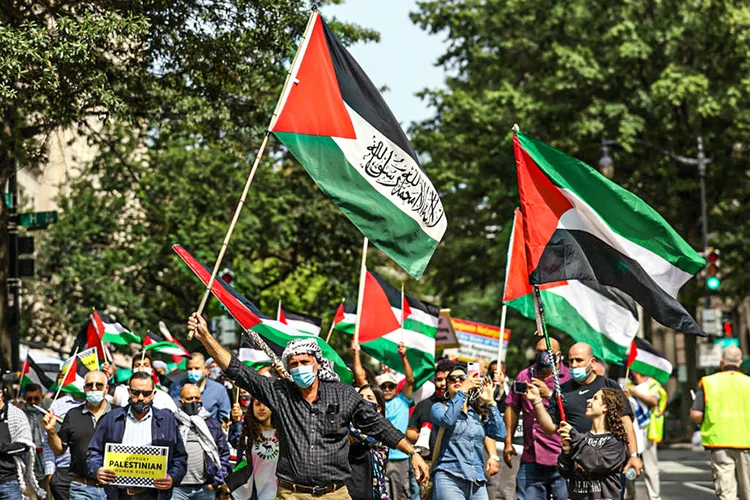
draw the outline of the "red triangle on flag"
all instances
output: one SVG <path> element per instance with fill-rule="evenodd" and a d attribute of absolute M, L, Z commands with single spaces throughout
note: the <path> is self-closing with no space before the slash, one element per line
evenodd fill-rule
<path fill-rule="evenodd" d="M 272 132 L 283 132 L 319 136 L 324 136 L 356 139 L 356 134 L 343 100 L 325 36 L 321 18 L 317 13 L 317 17 L 308 39 L 307 45 L 294 81 L 278 118 L 272 127 Z"/>
<path fill-rule="evenodd" d="M 72 362 L 68 367 L 65 375 L 62 382 L 61 381 L 60 387 L 64 387 L 70 384 L 72 384 L 76 381 L 77 367 L 77 356 L 74 356 Z"/>
<path fill-rule="evenodd" d="M 107 359 L 101 339 L 104 333 L 104 325 L 97 311 L 93 311 L 89 318 L 89 325 L 87 331 L 87 339 L 86 348 L 96 347 L 98 361 Z"/>
<path fill-rule="evenodd" d="M 634 337 L 631 344 L 627 362 L 626 364 L 626 368 L 629 368 L 635 360 L 637 356 L 638 350 L 637 350 L 635 338 Z"/>
<path fill-rule="evenodd" d="M 360 343 L 365 343 L 379 338 L 400 328 L 400 323 L 394 314 L 387 296 L 375 277 L 368 271 L 366 275 L 364 295 L 362 303 L 362 310 L 357 313 L 361 315 L 359 339 Z"/>
<path fill-rule="evenodd" d="M 285 314 L 282 308 L 280 307 L 279 306 L 278 312 L 278 316 L 277 320 L 282 323 L 284 324 L 288 324 Z"/>
<path fill-rule="evenodd" d="M 340 303 L 336 312 L 333 320 L 333 324 L 336 325 L 343 321 L 344 321 L 345 317 L 344 303 Z"/>
<path fill-rule="evenodd" d="M 403 294 L 402 314 L 403 320 L 406 320 L 412 313 L 406 294 Z"/>

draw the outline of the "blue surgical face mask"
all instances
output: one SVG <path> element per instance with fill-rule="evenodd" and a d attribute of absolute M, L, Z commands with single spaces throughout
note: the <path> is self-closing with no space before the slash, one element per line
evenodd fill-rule
<path fill-rule="evenodd" d="M 290 370 L 290 373 L 294 382 L 298 387 L 302 388 L 306 388 L 311 386 L 316 378 L 316 374 L 312 365 L 302 365 L 297 367 Z"/>
<path fill-rule="evenodd" d="M 588 370 L 589 365 L 590 365 L 593 358 L 584 366 L 582 367 L 570 368 L 570 374 L 574 381 L 579 382 L 586 380 L 590 373 Z"/>
<path fill-rule="evenodd" d="M 202 370 L 188 370 L 187 375 L 188 381 L 194 384 L 200 382 L 203 378 L 204 375 Z"/>
<path fill-rule="evenodd" d="M 88 391 L 84 394 L 86 395 L 86 400 L 93 405 L 97 405 L 101 404 L 104 399 L 104 391 Z"/>

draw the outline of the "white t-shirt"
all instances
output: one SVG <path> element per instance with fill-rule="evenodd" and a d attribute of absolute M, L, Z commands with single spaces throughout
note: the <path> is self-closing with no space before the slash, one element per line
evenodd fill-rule
<path fill-rule="evenodd" d="M 261 431 L 263 438 L 259 443 L 253 443 L 252 450 L 253 478 L 258 500 L 272 500 L 276 498 L 277 486 L 276 468 L 279 455 L 279 444 L 277 435 L 275 429 Z"/>
<path fill-rule="evenodd" d="M 153 400 L 153 407 L 159 409 L 165 409 L 174 412 L 178 409 L 173 399 L 167 393 L 160 389 L 156 389 Z M 115 387 L 113 404 L 117 406 L 123 407 L 127 405 L 129 401 L 129 397 L 128 386 L 122 384 Z"/>

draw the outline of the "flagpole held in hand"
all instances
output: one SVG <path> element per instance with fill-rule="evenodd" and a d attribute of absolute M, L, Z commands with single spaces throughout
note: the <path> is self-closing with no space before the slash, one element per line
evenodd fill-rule
<path fill-rule="evenodd" d="M 359 345 L 359 336 L 362 314 L 363 316 L 363 304 L 365 288 L 366 274 L 367 272 L 366 261 L 368 245 L 368 238 L 364 237 L 361 263 L 359 287 L 357 313 L 353 338 L 354 345 Z"/>
<path fill-rule="evenodd" d="M 75 359 L 77 355 L 79 350 L 77 345 L 72 357 L 73 361 L 68 367 L 63 376 L 59 386 L 50 406 L 56 401 L 67 377 L 68 373 L 75 363 Z M 28 360 L 28 355 L 27 358 Z"/>
<path fill-rule="evenodd" d="M 404 341 L 404 330 L 405 310 L 404 306 L 405 298 L 404 287 L 404 283 L 402 280 L 401 293 L 401 316 L 400 320 L 401 338 L 401 343 L 405 342 Z"/>
<path fill-rule="evenodd" d="M 200 303 L 197 311 L 198 315 L 202 314 L 207 302 L 233 232 L 244 204 L 258 167 L 267 145 L 271 131 L 278 117 L 279 112 L 291 89 L 291 84 L 296 81 L 296 74 L 299 68 L 297 62 L 300 52 L 299 47 L 304 47 L 314 24 L 317 14 L 317 9 L 312 10 L 304 34 L 287 75 L 281 95 L 278 101 L 259 149 L 257 153 L 240 199 L 221 247 L 209 281 Z M 189 331 L 187 337 L 188 341 L 192 340 L 195 331 Z"/>
<path fill-rule="evenodd" d="M 23 376 L 26 372 L 28 368 L 29 359 L 29 355 L 27 351 L 27 356 L 23 366 L 19 375 L 19 383 L 16 397 L 16 401 L 20 401 L 20 396 L 21 388 L 23 380 Z"/>
<path fill-rule="evenodd" d="M 533 284 L 535 306 L 537 317 L 537 323 L 541 326 L 541 330 L 545 340 L 547 350 L 552 361 L 552 369 L 555 394 L 559 411 L 560 421 L 565 421 L 566 419 L 562 398 L 562 394 L 559 379 L 559 375 L 555 356 L 552 349 L 544 315 L 544 309 L 539 287 L 538 285 Z"/>

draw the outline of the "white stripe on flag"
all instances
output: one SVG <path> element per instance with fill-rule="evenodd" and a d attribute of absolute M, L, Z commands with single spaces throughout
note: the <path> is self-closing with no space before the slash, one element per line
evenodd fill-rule
<path fill-rule="evenodd" d="M 245 362 L 243 361 L 248 361 L 253 363 L 262 362 L 270 362 L 271 360 L 262 350 L 249 348 L 239 348 L 239 360 Z"/>
<path fill-rule="evenodd" d="M 673 370 L 671 363 L 666 359 L 655 355 L 649 352 L 642 349 L 638 349 L 635 361 L 637 361 L 654 367 L 668 374 L 671 374 Z"/>
<path fill-rule="evenodd" d="M 633 316 L 632 312 L 600 294 L 591 288 L 575 280 L 570 280 L 567 284 L 543 290 L 564 298 L 593 329 L 605 335 L 614 342 L 625 347 L 629 347 L 639 328 L 639 320 Z"/>
<path fill-rule="evenodd" d="M 431 194 L 437 196 L 437 192 L 426 174 L 408 154 L 345 104 L 353 125 L 356 136 L 355 139 L 332 137 L 350 164 L 370 185 L 373 189 L 390 201 L 393 205 L 415 221 L 426 235 L 435 240 L 440 241 L 447 227 L 447 219 L 444 213 L 442 204 L 438 197 L 435 207 L 431 209 Z M 412 193 L 416 189 L 417 195 L 424 198 L 415 208 L 405 203 L 399 196 L 400 187 L 393 184 L 399 179 L 383 178 L 388 175 L 387 162 L 372 157 L 378 155 L 378 152 L 392 156 L 392 162 L 397 162 L 399 171 L 404 172 L 400 175 L 408 175 Z M 376 151 L 370 151 L 375 145 L 379 145 Z M 373 159 L 372 163 L 365 161 L 368 157 Z"/>
<path fill-rule="evenodd" d="M 429 353 L 434 355 L 435 347 L 435 339 L 417 332 L 405 329 L 403 331 L 403 341 L 408 349 L 414 349 Z M 400 328 L 379 338 L 385 339 L 397 345 L 401 342 L 402 334 Z"/>
<path fill-rule="evenodd" d="M 560 189 L 561 193 L 573 204 L 574 208 L 565 212 L 558 221 L 558 228 L 585 231 L 597 237 L 618 251 L 637 261 L 658 285 L 672 297 L 676 297 L 678 290 L 693 276 L 673 265 L 657 254 L 615 233 L 593 209 L 575 193 L 568 189 Z"/>
<path fill-rule="evenodd" d="M 293 328 L 298 331 L 304 333 L 311 335 L 317 336 L 320 334 L 321 328 L 314 324 L 305 321 L 289 319 L 287 317 L 287 323 L 289 327 Z"/>

